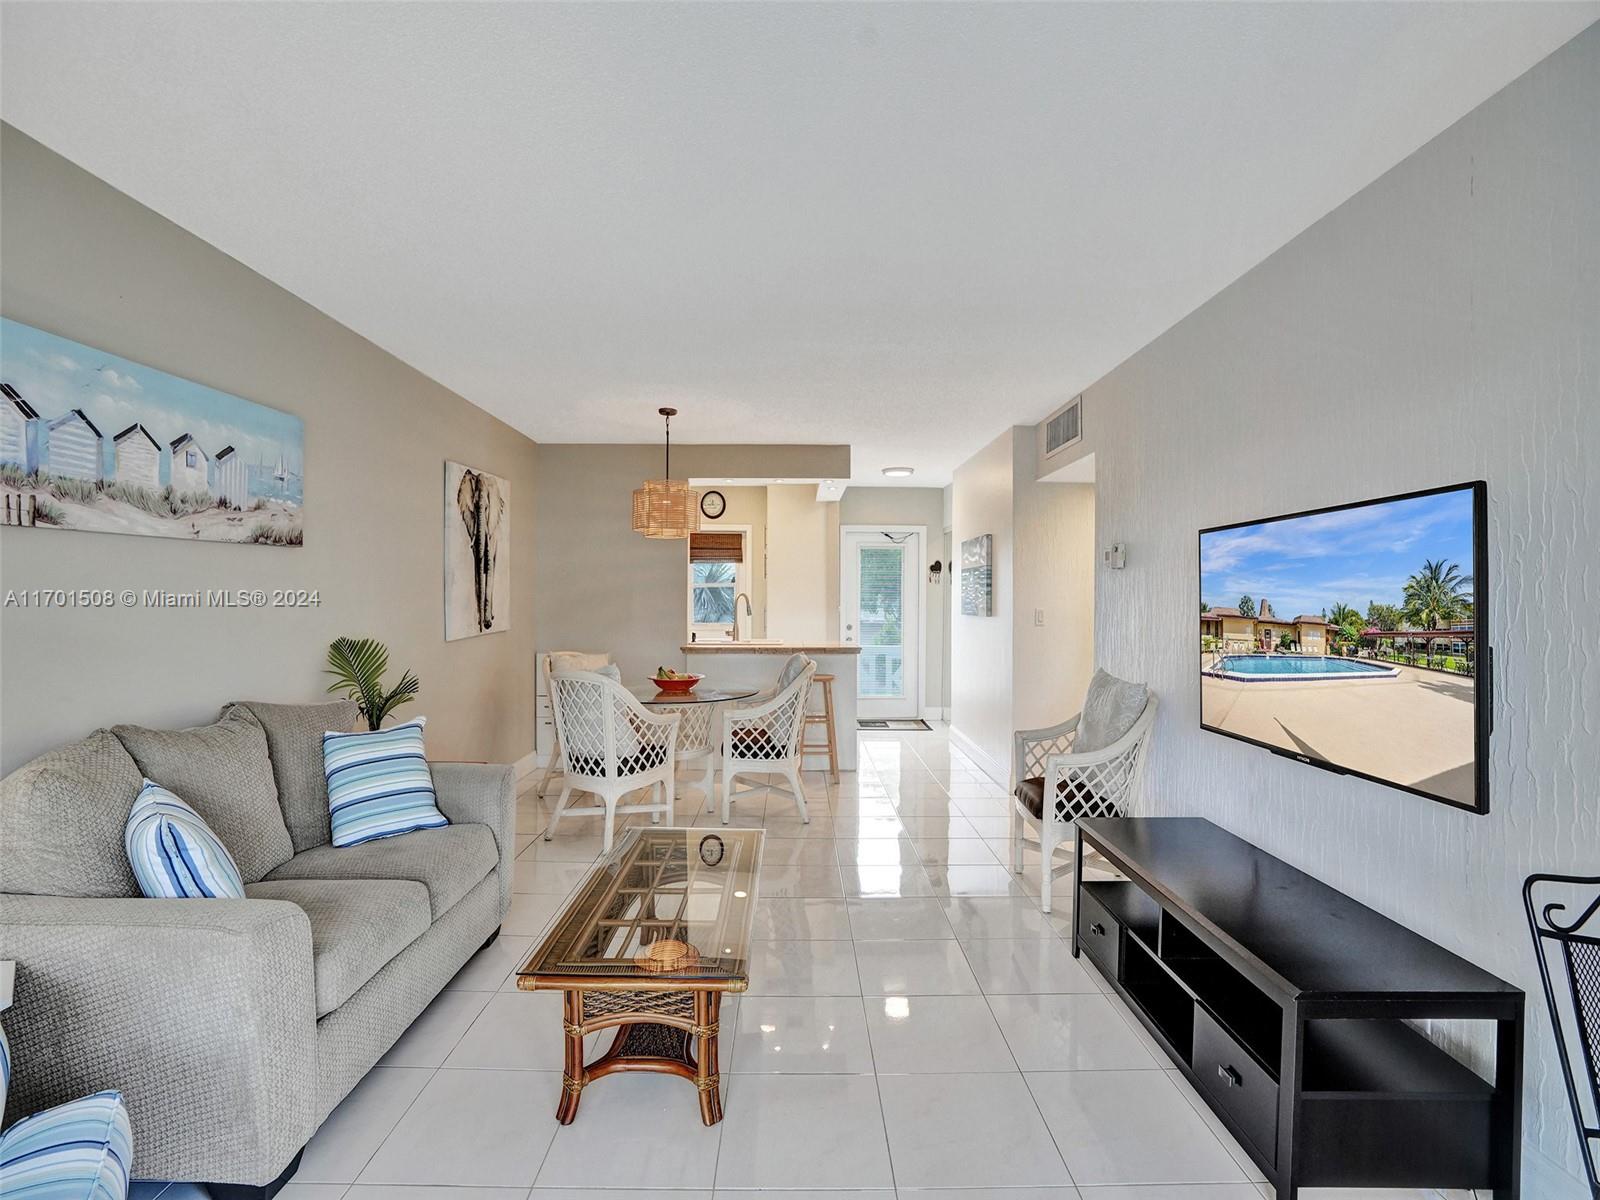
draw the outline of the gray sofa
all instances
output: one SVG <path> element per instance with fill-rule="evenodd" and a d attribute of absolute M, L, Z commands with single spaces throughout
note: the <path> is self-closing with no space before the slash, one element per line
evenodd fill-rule
<path fill-rule="evenodd" d="M 354 704 L 297 705 L 231 704 L 215 725 L 170 733 L 120 725 L 48 753 L 0 780 L 0 958 L 17 961 L 16 1000 L 8 1026 L 18 1069 L 7 1105 L 13 1118 L 104 1087 L 122 1090 L 132 1119 L 136 1177 L 228 1185 L 215 1193 L 269 1196 L 287 1181 L 312 1133 L 472 955 L 494 937 L 509 905 L 514 849 L 514 781 L 510 766 L 432 763 L 439 806 L 452 824 L 342 849 L 331 846 L 320 734 L 353 727 Z M 141 897 L 123 849 L 123 828 L 143 775 L 170 788 L 196 808 L 233 853 L 247 887 L 245 900 L 152 900 Z"/>

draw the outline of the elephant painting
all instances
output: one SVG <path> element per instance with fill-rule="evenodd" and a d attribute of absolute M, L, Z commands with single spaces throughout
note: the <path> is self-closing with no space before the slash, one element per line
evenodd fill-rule
<path fill-rule="evenodd" d="M 446 463 L 446 640 L 453 640 L 506 629 L 509 616 L 509 482 L 493 475 L 454 463 Z"/>

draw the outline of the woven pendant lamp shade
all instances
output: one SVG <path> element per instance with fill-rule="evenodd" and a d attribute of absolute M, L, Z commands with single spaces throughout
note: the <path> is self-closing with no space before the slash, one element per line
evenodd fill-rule
<path fill-rule="evenodd" d="M 699 505 L 701 493 L 680 480 L 663 479 L 647 481 L 632 492 L 632 529 L 647 537 L 659 539 L 686 539 L 699 528 Z"/>
<path fill-rule="evenodd" d="M 699 507 L 701 493 L 684 482 L 670 478 L 670 418 L 676 414 L 677 409 L 663 408 L 658 411 L 666 421 L 666 478 L 649 480 L 632 493 L 632 528 L 636 532 L 653 539 L 686 539 L 699 529 Z"/>

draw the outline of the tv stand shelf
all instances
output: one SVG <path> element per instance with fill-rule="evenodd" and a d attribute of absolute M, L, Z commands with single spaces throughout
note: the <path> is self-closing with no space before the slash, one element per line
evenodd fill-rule
<path fill-rule="evenodd" d="M 1212 824 L 1198 818 L 1087 818 L 1077 826 L 1073 954 L 1087 954 L 1273 1183 L 1279 1200 L 1293 1200 L 1301 1186 L 1488 1188 L 1498 1200 L 1519 1197 L 1524 996 L 1520 990 Z M 1427 1018 L 1481 1019 L 1497 1022 L 1496 1080 L 1487 1082 L 1406 1023 Z M 1083 880 L 1084 845 L 1094 848 L 1127 878 L 1115 881 Z"/>

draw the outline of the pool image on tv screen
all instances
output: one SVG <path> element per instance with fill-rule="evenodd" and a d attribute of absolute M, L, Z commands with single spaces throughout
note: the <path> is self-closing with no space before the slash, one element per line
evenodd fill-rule
<path fill-rule="evenodd" d="M 1203 531 L 1200 536 L 1200 663 L 1202 726 L 1314 763 L 1360 774 L 1463 807 L 1485 807 L 1480 770 L 1479 659 L 1484 633 L 1475 604 L 1482 485 L 1467 486 Z"/>

